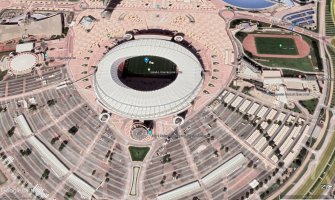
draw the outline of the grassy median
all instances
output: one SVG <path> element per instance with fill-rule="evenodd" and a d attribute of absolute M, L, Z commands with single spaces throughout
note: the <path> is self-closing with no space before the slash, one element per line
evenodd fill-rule
<path fill-rule="evenodd" d="M 148 147 L 139 147 L 129 146 L 129 151 L 131 155 L 132 161 L 143 161 L 148 152 L 149 152 L 150 148 Z"/>

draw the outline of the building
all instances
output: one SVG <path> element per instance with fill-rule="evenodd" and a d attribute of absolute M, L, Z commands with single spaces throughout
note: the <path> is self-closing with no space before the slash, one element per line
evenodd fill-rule
<path fill-rule="evenodd" d="M 22 22 L 21 22 L 14 24 L 0 24 L 0 43 L 19 38 L 30 36 L 30 35 L 40 37 L 44 37 L 49 38 L 53 36 L 61 35 L 63 30 L 63 19 L 62 14 L 57 14 L 50 17 L 44 19 L 38 20 L 32 20 L 26 23 Z"/>
<path fill-rule="evenodd" d="M 277 70 L 264 70 L 262 73 L 262 75 L 264 79 L 269 78 L 281 78 L 281 71 Z"/>
<path fill-rule="evenodd" d="M 94 17 L 90 16 L 85 16 L 79 21 L 81 22 L 79 22 L 86 31 L 90 31 L 94 26 L 95 23 L 94 23 L 96 19 Z"/>
<path fill-rule="evenodd" d="M 34 49 L 34 43 L 30 42 L 29 43 L 25 43 L 19 44 L 16 45 L 16 53 L 27 52 L 28 52 Z"/>

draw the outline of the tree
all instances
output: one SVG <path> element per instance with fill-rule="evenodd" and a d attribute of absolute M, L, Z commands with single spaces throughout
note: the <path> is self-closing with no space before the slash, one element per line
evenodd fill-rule
<path fill-rule="evenodd" d="M 32 149 L 28 148 L 26 150 L 26 155 L 30 155 L 31 154 L 31 150 Z"/>
<path fill-rule="evenodd" d="M 269 143 L 269 145 L 273 147 L 275 144 L 276 143 L 272 140 L 270 140 Z"/>
<path fill-rule="evenodd" d="M 37 109 L 37 104 L 31 104 L 28 109 L 31 111 L 36 111 Z"/>
<path fill-rule="evenodd" d="M 65 148 L 68 143 L 67 139 L 66 141 L 65 139 L 61 144 L 59 148 L 59 152 L 60 151 L 64 150 L 62 149 Z"/>
<path fill-rule="evenodd" d="M 281 180 L 278 178 L 276 181 L 276 183 L 280 185 L 281 184 Z"/>
<path fill-rule="evenodd" d="M 9 129 L 7 133 L 8 135 L 10 137 L 14 134 L 15 126 L 13 126 L 10 130 Z"/>
<path fill-rule="evenodd" d="M 50 99 L 52 100 L 48 100 L 47 103 L 49 107 L 50 107 L 56 104 L 58 102 L 54 99 Z"/>
<path fill-rule="evenodd" d="M 72 127 L 67 131 L 71 134 L 74 135 L 78 132 L 79 129 L 78 125 L 76 125 Z"/>
<path fill-rule="evenodd" d="M 250 190 L 250 194 L 253 194 L 254 193 L 254 189 L 252 187 Z"/>
<path fill-rule="evenodd" d="M 49 169 L 45 169 L 42 175 L 41 179 L 44 179 L 42 178 L 48 179 L 49 178 L 50 170 Z"/>
<path fill-rule="evenodd" d="M 246 198 L 250 197 L 249 196 L 249 192 L 246 192 Z"/>
<path fill-rule="evenodd" d="M 299 166 L 301 165 L 301 161 L 298 157 L 298 159 L 296 159 L 295 158 L 294 163 Z"/>
<path fill-rule="evenodd" d="M 32 149 L 28 148 L 25 150 L 21 149 L 20 152 L 22 156 L 27 156 L 31 154 L 31 150 Z"/>
<path fill-rule="evenodd" d="M 58 136 L 53 138 L 52 137 L 51 143 L 52 145 L 56 143 L 55 142 L 59 140 L 60 138 L 60 136 Z"/>
<path fill-rule="evenodd" d="M 250 160 L 247 166 L 247 167 L 251 168 L 253 164 L 253 162 L 254 161 Z"/>
<path fill-rule="evenodd" d="M 77 191 L 75 189 L 71 188 L 70 189 L 68 192 L 66 192 L 64 197 L 66 200 L 71 199 L 76 195 Z"/>
<path fill-rule="evenodd" d="M 163 164 L 167 163 L 171 161 L 170 154 L 167 154 L 163 156 L 162 164 L 163 162 Z"/>

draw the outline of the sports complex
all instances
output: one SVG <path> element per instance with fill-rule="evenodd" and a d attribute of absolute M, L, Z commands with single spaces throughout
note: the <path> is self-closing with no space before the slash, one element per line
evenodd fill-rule
<path fill-rule="evenodd" d="M 0 73 L 8 71 L 0 82 L 1 158 L 3 164 L 0 170 L 0 187 L 7 188 L 25 187 L 19 192 L 0 193 L 0 199 L 51 199 L 188 200 L 242 200 L 291 198 L 294 194 L 301 198 L 309 198 L 316 194 L 322 199 L 331 199 L 334 189 L 326 191 L 321 187 L 334 180 L 335 158 L 334 145 L 335 109 L 329 103 L 334 100 L 333 82 L 325 80 L 334 79 L 333 65 L 335 56 L 326 52 L 331 38 L 324 35 L 322 23 L 315 23 L 318 29 L 306 28 L 301 25 L 312 17 L 314 21 L 323 22 L 324 1 L 311 2 L 305 5 L 298 4 L 299 0 L 229 0 L 205 1 L 173 0 L 166 2 L 124 0 L 120 1 L 68 1 L 60 2 L 21 1 L 1 0 L 0 7 L 6 5 L 10 8 L 0 12 L 1 26 L 13 27 L 5 22 L 19 21 L 17 28 L 26 28 L 37 22 L 29 16 L 42 16 L 46 13 L 62 14 L 62 23 L 57 25 L 65 31 L 50 37 L 41 36 L 31 37 L 28 32 L 7 42 L 0 43 L 0 54 L 6 54 L 0 61 Z M 48 26 L 41 24 L 40 29 L 44 30 Z M 302 20 L 300 24 L 294 24 L 295 20 Z M 6 30 L 6 36 L 12 36 Z M 289 6 L 290 1 L 295 8 Z"/>
<path fill-rule="evenodd" d="M 241 0 L 225 0 L 223 1 L 233 6 L 241 9 L 252 10 L 260 10 L 269 8 L 276 5 L 276 3 L 270 1 L 264 0 L 255 0 L 251 1 Z"/>
<path fill-rule="evenodd" d="M 282 35 L 260 34 L 250 34 L 243 40 L 243 44 L 246 50 L 250 52 L 255 56 L 262 57 L 269 57 L 292 58 L 302 58 L 308 55 L 310 51 L 308 43 L 301 38 L 303 37 L 296 35 Z"/>
<path fill-rule="evenodd" d="M 253 33 L 244 34 L 239 39 L 244 50 L 248 55 L 252 59 L 257 62 L 265 66 L 272 67 L 281 68 L 285 68 L 293 70 L 303 71 L 308 72 L 316 72 L 320 70 L 320 66 L 322 66 L 317 58 L 318 58 L 317 50 L 317 43 L 311 39 L 305 36 L 294 34 L 284 33 L 286 34 L 281 34 L 270 32 L 255 33 L 257 32 Z"/>
<path fill-rule="evenodd" d="M 198 93 L 203 83 L 203 69 L 200 63 L 194 54 L 184 47 L 171 41 L 154 39 L 139 39 L 126 42 L 115 47 L 105 55 L 99 64 L 95 77 L 95 90 L 100 103 L 109 110 L 119 115 L 134 119 L 152 119 L 159 118 L 179 113 L 190 107 L 192 102 Z"/>

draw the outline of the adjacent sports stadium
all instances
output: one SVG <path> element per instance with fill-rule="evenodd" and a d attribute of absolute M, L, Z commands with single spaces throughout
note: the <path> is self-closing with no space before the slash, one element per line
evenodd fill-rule
<path fill-rule="evenodd" d="M 105 108 L 118 115 L 133 119 L 155 119 L 177 114 L 189 108 L 201 88 L 203 81 L 203 69 L 201 64 L 197 58 L 193 53 L 183 46 L 171 41 L 156 39 L 139 39 L 125 42 L 111 49 L 103 58 L 98 65 L 98 69 L 95 75 L 95 83 L 94 85 L 98 100 Z"/>
<path fill-rule="evenodd" d="M 276 5 L 277 4 L 268 0 L 222 0 L 225 2 L 231 5 L 231 6 L 246 10 L 260 10 L 267 9 Z"/>

